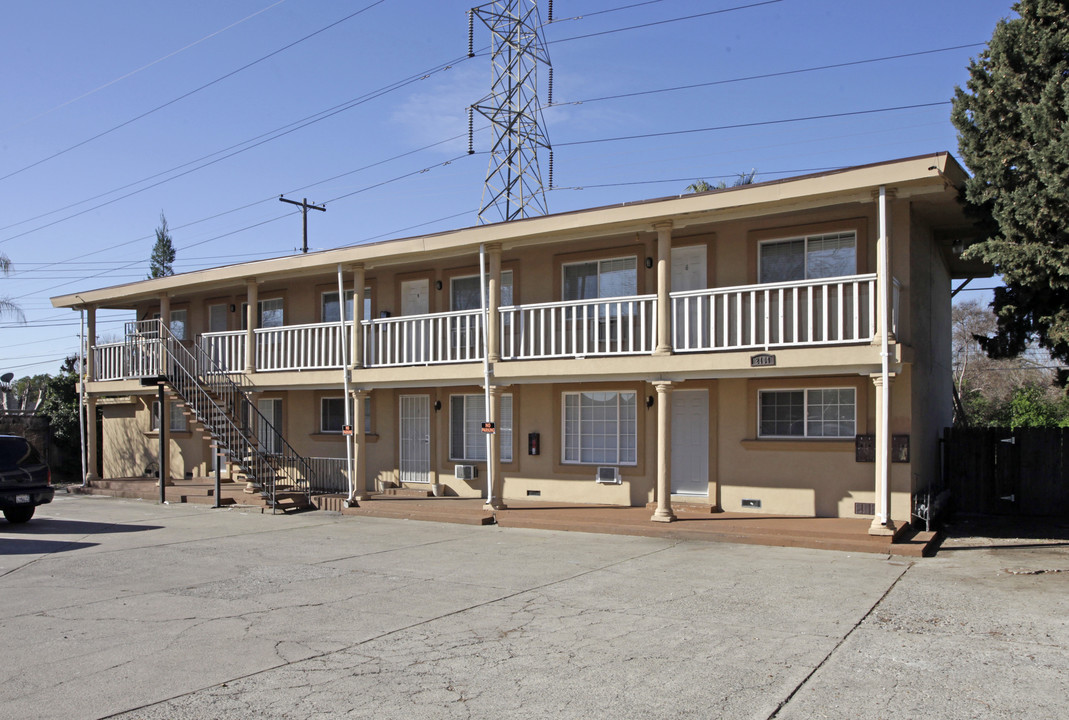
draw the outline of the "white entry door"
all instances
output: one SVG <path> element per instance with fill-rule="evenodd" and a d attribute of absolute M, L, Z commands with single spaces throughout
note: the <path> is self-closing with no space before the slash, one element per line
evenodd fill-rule
<path fill-rule="evenodd" d="M 709 470 L 709 439 L 708 390 L 680 390 L 672 392 L 671 433 L 671 494 L 703 496 L 708 496 Z"/>
<path fill-rule="evenodd" d="M 430 483 L 430 404 L 428 395 L 400 395 L 400 445 L 399 460 L 400 482 L 405 483 Z"/>
<path fill-rule="evenodd" d="M 671 249 L 671 291 L 676 292 L 692 290 L 702 290 L 708 287 L 707 280 L 706 245 L 693 246 L 675 247 Z M 698 348 L 701 342 L 698 318 L 699 298 L 689 298 L 674 305 L 676 317 L 673 318 L 673 348 L 680 349 Z"/>

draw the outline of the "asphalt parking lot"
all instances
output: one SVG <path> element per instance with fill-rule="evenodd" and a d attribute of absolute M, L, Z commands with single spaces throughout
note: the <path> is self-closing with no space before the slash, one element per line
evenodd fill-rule
<path fill-rule="evenodd" d="M 878 555 L 352 517 L 319 512 L 284 516 L 61 494 L 27 525 L 0 524 L 0 718 L 547 718 L 1065 718 L 1069 668 L 1069 538 L 1040 539 L 1037 532 L 948 538 L 937 557 L 914 561 Z"/>

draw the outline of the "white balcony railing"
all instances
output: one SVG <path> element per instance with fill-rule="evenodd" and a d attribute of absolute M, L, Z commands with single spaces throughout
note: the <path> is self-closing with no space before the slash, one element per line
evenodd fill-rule
<path fill-rule="evenodd" d="M 670 338 L 675 353 L 687 353 L 868 342 L 876 332 L 876 275 L 859 275 L 819 280 L 742 286 L 671 293 Z M 507 360 L 650 354 L 656 346 L 656 295 L 622 297 L 500 307 L 501 358 Z M 471 362 L 483 359 L 483 330 L 479 309 L 363 321 L 363 367 L 381 367 Z M 344 343 L 351 343 L 352 322 L 342 331 L 337 322 L 255 329 L 255 370 L 263 372 L 342 368 Z M 154 337 L 135 335 L 123 342 L 94 346 L 95 380 L 113 380 L 154 375 L 158 356 Z M 202 334 L 199 341 L 216 372 L 242 373 L 246 366 L 245 331 Z M 897 332 L 899 312 L 899 283 L 894 281 L 891 331 Z"/>
<path fill-rule="evenodd" d="M 351 343 L 352 323 L 347 323 L 344 336 L 338 323 L 323 323 L 258 329 L 254 331 L 257 371 L 311 370 L 341 368 L 343 364 L 343 343 Z"/>
<path fill-rule="evenodd" d="M 656 295 L 636 296 L 501 307 L 501 355 L 503 359 L 533 359 L 590 356 L 648 354 L 654 349 L 656 334 Z"/>
<path fill-rule="evenodd" d="M 211 358 L 214 368 L 211 370 L 233 373 L 243 373 L 246 367 L 245 358 L 246 354 L 245 331 L 222 332 L 206 333 L 201 336 L 199 341 L 207 357 Z"/>
<path fill-rule="evenodd" d="M 807 345 L 848 344 L 871 340 L 876 329 L 876 278 L 874 274 L 809 281 L 756 285 L 672 293 L 672 344 L 675 352 L 702 352 Z M 896 283 L 893 322 L 897 320 L 897 287 Z"/>
<path fill-rule="evenodd" d="M 119 380 L 153 376 L 159 374 L 159 349 L 155 338 L 145 338 L 133 337 L 124 342 L 111 343 L 96 345 L 92 349 L 95 370 L 93 380 Z"/>
<path fill-rule="evenodd" d="M 364 367 L 376 367 L 437 364 L 478 361 L 484 358 L 481 313 L 478 309 L 452 312 L 375 319 L 363 324 Z"/>

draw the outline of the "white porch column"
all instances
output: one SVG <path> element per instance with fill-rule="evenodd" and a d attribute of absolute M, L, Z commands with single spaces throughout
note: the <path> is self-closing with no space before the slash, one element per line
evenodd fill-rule
<path fill-rule="evenodd" d="M 657 232 L 657 343 L 653 355 L 672 355 L 670 316 L 671 265 L 672 221 L 667 221 L 653 225 Z"/>
<path fill-rule="evenodd" d="M 896 529 L 890 514 L 891 447 L 889 392 L 893 377 L 888 377 L 886 385 L 882 373 L 870 376 L 876 389 L 875 415 L 876 417 L 875 442 L 876 461 L 875 466 L 875 482 L 876 512 L 869 530 L 869 535 L 893 535 Z"/>
<path fill-rule="evenodd" d="M 367 430 L 365 422 L 365 410 L 369 397 L 369 391 L 361 389 L 356 389 L 351 392 L 354 413 L 353 422 L 354 439 L 353 446 L 353 493 L 350 500 L 357 502 L 367 500 L 370 496 L 367 490 L 366 473 L 366 442 L 365 435 Z"/>
<path fill-rule="evenodd" d="M 364 263 L 357 263 L 352 266 L 354 289 L 353 328 L 351 342 L 350 369 L 358 369 L 363 367 L 363 335 L 362 324 L 364 320 L 364 295 L 366 280 Z M 341 305 L 344 309 L 344 299 Z"/>
<path fill-rule="evenodd" d="M 488 320 L 487 337 L 489 362 L 494 363 L 500 361 L 500 319 L 499 315 L 500 297 L 501 263 L 502 247 L 500 243 L 491 243 L 486 245 L 486 250 L 488 261 Z"/>
<path fill-rule="evenodd" d="M 97 398 L 85 393 L 85 413 L 86 473 L 84 479 L 85 483 L 100 479 L 97 469 L 98 465 L 98 458 L 97 445 L 98 441 L 96 417 L 97 413 Z M 96 380 L 96 365 L 93 349 L 96 344 L 96 323 L 95 306 L 86 306 L 87 330 L 85 342 L 85 366 L 82 370 L 85 382 Z"/>
<path fill-rule="evenodd" d="M 890 203 L 895 198 L 894 190 L 881 186 L 874 194 L 877 204 L 877 245 L 876 249 L 877 267 L 877 315 L 875 319 L 875 332 L 872 344 L 879 344 L 885 342 L 896 342 L 892 320 L 894 283 L 891 258 L 891 220 Z M 886 328 L 886 338 L 883 336 Z"/>
<path fill-rule="evenodd" d="M 170 297 L 165 293 L 160 294 L 160 322 L 163 329 L 160 330 L 157 358 L 157 374 L 161 376 L 167 374 L 167 354 L 165 338 L 169 337 L 168 332 L 164 332 L 170 330 Z"/>
<path fill-rule="evenodd" d="M 96 421 L 97 409 L 97 400 L 95 396 L 86 395 L 86 429 L 87 457 L 86 482 L 101 479 L 96 470 L 98 466 L 97 437 L 97 425 Z"/>
<path fill-rule="evenodd" d="M 96 364 L 93 349 L 96 344 L 96 321 L 95 306 L 86 306 L 87 331 L 86 340 L 86 367 L 83 369 L 86 376 L 86 381 L 92 381 L 96 379 Z"/>
<path fill-rule="evenodd" d="M 657 396 L 656 400 L 657 410 L 657 507 L 650 520 L 657 522 L 673 522 L 676 518 L 671 507 L 671 404 L 672 382 L 668 381 L 653 381 Z"/>
<path fill-rule="evenodd" d="M 245 349 L 245 373 L 250 375 L 256 372 L 256 351 L 254 331 L 258 324 L 259 319 L 258 306 L 258 285 L 254 277 L 246 280 L 247 293 Z"/>
<path fill-rule="evenodd" d="M 489 390 L 490 401 L 489 420 L 494 423 L 495 432 L 489 435 L 489 456 L 487 460 L 492 480 L 487 499 L 483 509 L 490 510 L 506 509 L 507 507 L 502 497 L 503 487 L 503 481 L 500 458 L 501 400 L 504 388 L 496 385 L 490 385 Z"/>

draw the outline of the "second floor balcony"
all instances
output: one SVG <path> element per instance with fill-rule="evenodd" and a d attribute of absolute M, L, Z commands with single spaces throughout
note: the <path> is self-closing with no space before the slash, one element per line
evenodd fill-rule
<path fill-rule="evenodd" d="M 869 343 L 877 331 L 877 280 L 873 274 L 794 282 L 761 284 L 670 293 L 670 344 L 674 353 L 730 352 L 796 347 Z M 307 324 L 255 329 L 252 334 L 253 363 L 248 363 L 249 344 L 247 331 L 205 333 L 196 340 L 217 373 L 297 371 L 339 369 L 345 365 L 354 347 L 358 348 L 363 368 L 415 366 L 483 361 L 485 348 L 483 315 L 478 309 L 366 320 L 360 324 L 360 343 L 354 343 L 352 322 Z M 497 315 L 500 359 L 510 361 L 652 354 L 657 346 L 657 295 L 634 296 L 540 303 L 500 307 Z M 152 375 L 153 353 L 145 351 L 144 338 L 94 346 L 94 380 L 114 380 Z M 898 325 L 898 283 L 893 286 L 892 333 Z"/>

